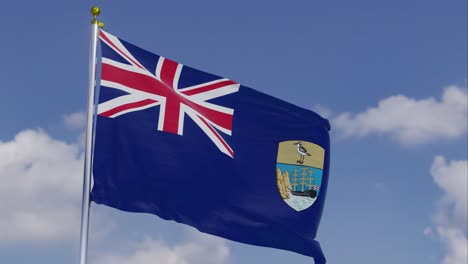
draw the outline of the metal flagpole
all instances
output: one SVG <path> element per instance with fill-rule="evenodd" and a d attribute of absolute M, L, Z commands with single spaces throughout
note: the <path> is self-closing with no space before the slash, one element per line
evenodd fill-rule
<path fill-rule="evenodd" d="M 100 13 L 100 9 L 97 7 L 92 7 L 91 12 L 93 19 L 91 22 L 91 36 L 89 57 L 88 90 L 89 91 L 88 98 L 87 119 L 87 123 L 85 147 L 84 177 L 83 184 L 82 214 L 81 221 L 80 255 L 80 264 L 86 264 L 87 260 L 88 232 L 89 228 L 90 197 L 91 174 L 92 166 L 92 152 L 93 134 L 94 112 L 95 82 L 97 45 L 98 35 L 98 28 L 103 24 L 97 21 L 97 17 Z"/>

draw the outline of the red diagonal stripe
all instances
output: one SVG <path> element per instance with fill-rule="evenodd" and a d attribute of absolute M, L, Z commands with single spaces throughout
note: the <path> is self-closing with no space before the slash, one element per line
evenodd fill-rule
<path fill-rule="evenodd" d="M 212 122 L 219 126 L 228 130 L 232 130 L 232 124 L 233 116 L 230 114 L 217 111 L 203 106 L 187 100 L 184 100 L 184 104 L 185 104 L 199 113 Z"/>
<path fill-rule="evenodd" d="M 234 157 L 234 154 L 232 150 L 229 146 L 219 134 L 208 122 L 206 122 L 202 116 L 199 116 L 200 120 L 209 128 L 222 144 L 229 153 L 232 158 Z"/>
<path fill-rule="evenodd" d="M 189 96 L 201 93 L 208 91 L 217 89 L 228 85 L 237 84 L 237 83 L 231 80 L 227 80 L 220 82 L 209 85 L 203 86 L 193 89 L 186 91 L 180 93 L 182 93 Z"/>
<path fill-rule="evenodd" d="M 107 111 L 99 114 L 99 115 L 107 117 L 110 117 L 120 112 L 128 110 L 134 108 L 142 107 L 153 103 L 157 102 L 157 101 L 150 99 L 147 99 L 140 101 L 126 104 L 122 105 Z"/>
<path fill-rule="evenodd" d="M 135 61 L 131 58 L 128 56 L 112 42 L 101 30 L 99 34 L 100 36 L 100 38 L 106 41 L 106 43 L 118 51 L 120 55 L 125 57 L 128 61 L 130 61 L 135 65 L 140 68 L 143 69 L 143 68 L 139 63 Z"/>

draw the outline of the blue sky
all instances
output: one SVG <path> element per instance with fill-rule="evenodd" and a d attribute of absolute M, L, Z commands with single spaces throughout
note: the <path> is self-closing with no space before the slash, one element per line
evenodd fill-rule
<path fill-rule="evenodd" d="M 89 8 L 99 4 L 107 31 L 141 47 L 199 69 L 235 80 L 240 83 L 320 113 L 330 119 L 332 126 L 332 156 L 328 195 L 318 237 L 330 263 L 430 263 L 457 264 L 466 263 L 467 226 L 467 2 L 463 0 L 441 1 L 426 0 L 402 1 L 244 1 L 224 3 L 215 1 L 8 1 L 1 6 L 0 27 L 3 37 L 0 43 L 0 91 L 0 210 L 0 263 L 77 263 L 82 176 L 83 111 L 86 107 L 90 17 Z M 185 264 L 290 263 L 313 263 L 312 259 L 285 251 L 249 246 L 204 235 L 186 226 L 160 220 L 156 216 L 126 213 L 93 204 L 91 212 L 90 247 L 90 263 L 144 264 L 151 263 Z"/>

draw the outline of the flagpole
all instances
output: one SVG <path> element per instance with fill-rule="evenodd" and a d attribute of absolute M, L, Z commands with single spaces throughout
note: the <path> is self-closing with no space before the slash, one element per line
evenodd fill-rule
<path fill-rule="evenodd" d="M 97 17 L 100 13 L 100 9 L 97 7 L 92 7 L 91 12 L 93 19 L 91 22 L 91 36 L 89 58 L 88 87 L 88 97 L 87 120 L 85 148 L 84 174 L 82 204 L 81 224 L 80 245 L 80 264 L 86 264 L 87 260 L 88 237 L 90 205 L 90 189 L 91 181 L 92 159 L 93 130 L 94 112 L 95 82 L 97 45 L 98 35 L 98 30 L 102 23 L 97 21 Z"/>

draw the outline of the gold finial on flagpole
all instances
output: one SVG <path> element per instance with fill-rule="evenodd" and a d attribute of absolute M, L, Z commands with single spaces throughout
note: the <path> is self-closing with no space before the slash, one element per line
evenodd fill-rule
<path fill-rule="evenodd" d="M 102 28 L 104 27 L 104 23 L 97 20 L 97 17 L 100 13 L 100 8 L 96 6 L 93 6 L 90 11 L 93 16 L 93 21 L 92 19 L 91 24 L 96 24 L 100 27 L 98 28 Z"/>

